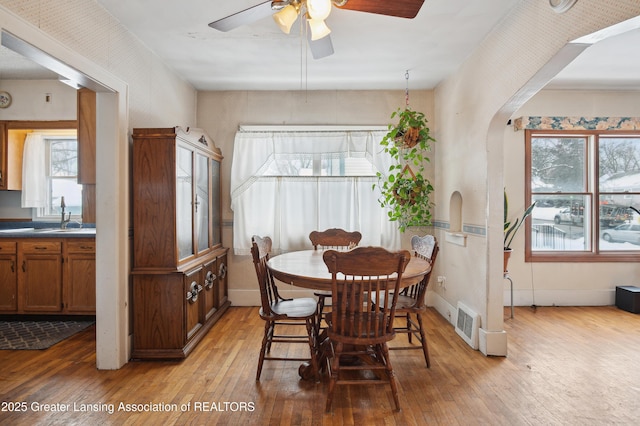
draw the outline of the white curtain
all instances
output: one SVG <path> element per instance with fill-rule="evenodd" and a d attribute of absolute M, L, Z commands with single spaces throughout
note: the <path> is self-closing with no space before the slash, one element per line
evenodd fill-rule
<path fill-rule="evenodd" d="M 46 206 L 46 188 L 47 182 L 46 178 L 45 157 L 45 142 L 42 134 L 36 133 L 29 133 L 26 137 L 24 146 L 23 157 L 22 180 L 22 193 L 21 206 L 24 208 L 38 208 Z"/>
<path fill-rule="evenodd" d="M 308 236 L 311 231 L 336 227 L 352 231 L 361 231 L 363 238 L 360 244 L 380 246 L 395 250 L 400 248 L 400 236 L 396 223 L 389 222 L 386 211 L 378 205 L 379 191 L 372 189 L 378 178 L 370 175 L 336 176 L 300 176 L 300 169 L 291 170 L 292 165 L 310 164 L 313 159 L 336 160 L 351 158 L 366 158 L 373 166 L 373 173 L 379 171 L 384 174 L 391 164 L 391 158 L 380 149 L 379 142 L 387 131 L 357 131 L 247 132 L 239 131 L 235 138 L 231 177 L 231 207 L 234 212 L 234 249 L 236 254 L 250 254 L 251 235 L 270 236 L 273 240 L 275 252 L 281 252 L 306 249 L 311 247 Z M 346 162 L 339 162 L 343 167 Z"/>

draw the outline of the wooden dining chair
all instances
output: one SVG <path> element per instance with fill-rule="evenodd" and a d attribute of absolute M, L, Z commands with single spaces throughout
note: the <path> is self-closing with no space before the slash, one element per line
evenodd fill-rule
<path fill-rule="evenodd" d="M 407 334 L 409 346 L 392 346 L 390 350 L 422 349 L 427 368 L 431 367 L 426 335 L 423 323 L 422 314 L 426 311 L 425 296 L 435 262 L 439 249 L 437 239 L 432 235 L 426 235 L 422 237 L 416 235 L 411 238 L 412 249 L 417 257 L 421 257 L 429 262 L 432 269 L 423 278 L 420 282 L 404 289 L 400 291 L 396 305 L 395 316 L 405 323 L 401 326 L 394 326 L 395 332 Z M 421 345 L 412 345 L 412 338 L 414 335 Z"/>
<path fill-rule="evenodd" d="M 357 231 L 349 232 L 343 229 L 337 228 L 333 228 L 323 231 L 313 231 L 308 235 L 315 250 L 319 248 L 324 249 L 345 249 L 352 248 L 358 245 L 362 238 L 362 234 Z"/>
<path fill-rule="evenodd" d="M 327 249 L 346 250 L 356 247 L 360 242 L 362 238 L 362 234 L 358 231 L 354 231 L 350 232 L 340 228 L 331 228 L 323 231 L 313 231 L 309 234 L 309 238 L 315 250 L 321 249 L 323 250 Z M 317 291 L 313 293 L 318 299 L 318 327 L 320 327 L 327 307 L 326 303 L 326 299 L 331 297 L 331 292 Z"/>
<path fill-rule="evenodd" d="M 390 252 L 380 247 L 359 247 L 347 252 L 332 250 L 324 252 L 323 259 L 332 275 L 332 289 L 333 309 L 326 317 L 328 325 L 327 333 L 330 346 L 330 361 L 328 365 L 330 376 L 329 387 L 325 410 L 330 412 L 336 386 L 341 385 L 374 384 L 389 383 L 391 388 L 396 410 L 400 409 L 397 387 L 387 345 L 388 341 L 394 338 L 393 321 L 399 285 L 405 268 L 411 257 L 410 251 Z M 374 294 L 392 302 L 385 304 L 374 304 L 370 296 Z M 361 374 L 365 369 L 377 373 L 374 379 Z M 360 363 L 346 362 L 361 359 Z"/>
<path fill-rule="evenodd" d="M 256 376 L 256 381 L 260 380 L 264 360 L 286 360 L 309 361 L 315 378 L 319 380 L 316 352 L 317 330 L 316 322 L 317 314 L 317 301 L 312 297 L 289 299 L 284 299 L 279 294 L 278 289 L 267 265 L 272 245 L 272 241 L 270 237 L 253 236 L 251 252 L 260 289 L 261 303 L 259 315 L 265 322 L 265 326 Z M 299 357 L 269 356 L 272 343 L 305 343 L 309 345 L 310 356 L 305 358 Z M 276 334 L 276 326 L 305 326 L 307 335 Z"/>

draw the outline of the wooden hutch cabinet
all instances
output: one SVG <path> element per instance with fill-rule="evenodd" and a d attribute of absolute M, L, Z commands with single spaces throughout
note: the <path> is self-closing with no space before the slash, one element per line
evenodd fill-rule
<path fill-rule="evenodd" d="M 133 129 L 133 259 L 132 277 L 133 293 L 133 359 L 185 358 L 230 305 L 227 296 L 227 249 L 222 247 L 221 234 L 220 170 L 222 155 L 208 135 L 199 129 L 174 128 Z"/>

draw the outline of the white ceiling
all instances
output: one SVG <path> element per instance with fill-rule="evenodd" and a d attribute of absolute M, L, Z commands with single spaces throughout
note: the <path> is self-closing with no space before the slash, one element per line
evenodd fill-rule
<path fill-rule="evenodd" d="M 417 17 L 411 20 L 334 8 L 328 19 L 335 55 L 314 61 L 294 25 L 290 35 L 284 35 L 268 17 L 225 33 L 209 28 L 208 23 L 257 4 L 261 0 L 241 0 L 229 1 L 195 0 L 180 2 L 173 0 L 96 0 L 169 66 L 199 90 L 349 90 L 406 89 L 405 72 L 409 70 L 409 89 L 431 89 L 458 68 L 496 24 L 521 0 L 426 0 Z M 640 90 L 640 30 L 635 30 L 597 43 L 590 47 L 552 81 L 548 88 L 572 89 Z M 0 48 L 0 79 L 20 79 L 57 78 L 56 74 L 37 66 L 5 48 Z"/>
<path fill-rule="evenodd" d="M 492 28 L 519 0 L 426 0 L 417 17 L 412 20 L 334 8 L 326 22 L 330 28 L 335 54 L 319 60 L 313 60 L 300 35 L 299 25 L 294 25 L 290 35 L 283 34 L 269 17 L 225 33 L 209 28 L 208 23 L 258 4 L 261 0 L 242 0 L 228 1 L 194 0 L 183 2 L 172 0 L 97 0 L 115 17 L 170 66 L 200 90 L 292 90 L 304 88 L 309 90 L 330 89 L 402 89 L 406 87 L 405 72 L 409 69 L 409 84 L 412 89 L 432 88 L 444 78 L 454 72 Z"/>

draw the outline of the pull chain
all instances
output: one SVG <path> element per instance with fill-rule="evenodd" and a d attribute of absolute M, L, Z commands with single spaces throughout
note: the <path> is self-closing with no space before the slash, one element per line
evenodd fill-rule
<path fill-rule="evenodd" d="M 409 72 L 407 69 L 405 73 L 406 85 L 405 100 L 407 109 L 409 106 Z"/>

